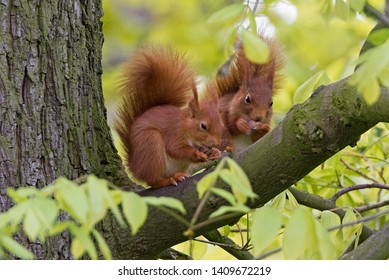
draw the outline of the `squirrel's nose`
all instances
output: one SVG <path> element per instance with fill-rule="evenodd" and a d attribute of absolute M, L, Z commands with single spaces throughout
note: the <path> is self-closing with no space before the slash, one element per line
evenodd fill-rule
<path fill-rule="evenodd" d="M 261 116 L 256 116 L 255 121 L 255 122 L 259 122 L 263 120 L 264 118 Z"/>

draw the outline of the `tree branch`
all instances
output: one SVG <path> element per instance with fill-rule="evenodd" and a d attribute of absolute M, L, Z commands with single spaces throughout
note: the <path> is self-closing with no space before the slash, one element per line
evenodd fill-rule
<path fill-rule="evenodd" d="M 373 183 L 375 184 L 363 184 L 346 187 L 342 189 L 330 198 L 330 201 L 334 202 L 341 196 L 349 192 L 356 190 L 371 188 L 376 188 L 389 190 L 389 186 L 383 184 L 377 183 Z"/>
<path fill-rule="evenodd" d="M 259 199 L 249 204 L 253 208 L 262 206 L 271 199 L 298 181 L 327 159 L 348 145 L 354 145 L 358 139 L 360 135 L 381 121 L 389 121 L 389 93 L 388 89 L 382 89 L 378 102 L 371 106 L 366 105 L 363 99 L 359 96 L 354 88 L 347 84 L 347 80 L 342 80 L 327 86 L 319 87 L 308 100 L 291 108 L 279 126 L 266 135 L 259 141 L 234 156 L 237 161 L 246 173 L 253 187 L 253 191 L 259 195 Z M 136 236 L 131 236 L 129 230 L 121 228 L 114 220 L 104 222 L 104 230 L 113 231 L 112 240 L 107 240 L 114 258 L 123 259 L 134 259 L 157 258 L 161 252 L 170 247 L 186 240 L 183 232 L 188 228 L 183 224 L 157 209 L 150 207 L 148 219 Z M 199 204 L 195 184 L 210 171 L 208 170 L 181 183 L 176 187 L 168 187 L 156 189 L 148 189 L 138 193 L 144 196 L 169 196 L 181 200 L 186 208 L 187 214 L 184 218 L 190 222 Z M 211 213 L 228 202 L 212 194 L 208 200 L 198 218 L 198 223 L 206 221 Z M 237 223 L 240 215 L 234 215 L 209 224 L 195 231 L 195 236 L 201 235 L 224 225 Z M 118 242 L 126 239 L 126 243 Z"/>

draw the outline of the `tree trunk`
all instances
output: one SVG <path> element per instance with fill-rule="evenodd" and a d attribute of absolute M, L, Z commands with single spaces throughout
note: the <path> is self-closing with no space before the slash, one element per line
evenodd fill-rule
<path fill-rule="evenodd" d="M 0 184 L 0 212 L 8 209 L 12 204 L 6 193 L 6 188 L 29 185 L 41 188 L 61 176 L 74 179 L 86 174 L 93 173 L 100 177 L 109 179 L 119 184 L 118 180 L 126 178 L 112 141 L 107 123 L 101 84 L 101 53 L 103 40 L 101 19 L 102 13 L 101 1 L 90 0 L 86 1 L 45 1 L 16 0 L 1 2 L 0 7 L 1 28 L 0 33 Z M 18 236 L 19 242 L 28 246 L 39 259 L 69 259 L 69 235 L 65 233 L 49 240 L 46 244 L 31 244 L 26 238 Z"/>

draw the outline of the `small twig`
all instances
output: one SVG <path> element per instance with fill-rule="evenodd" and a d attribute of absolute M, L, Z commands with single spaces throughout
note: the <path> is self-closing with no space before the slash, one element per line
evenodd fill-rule
<path fill-rule="evenodd" d="M 215 223 L 219 221 L 222 221 L 226 219 L 237 218 L 242 216 L 242 213 L 235 212 L 231 212 L 233 213 L 230 213 L 220 216 L 210 219 L 204 221 L 197 224 L 193 225 L 190 229 L 194 231 L 201 229 L 202 227 L 206 227 L 207 225 Z"/>
<path fill-rule="evenodd" d="M 342 159 L 339 160 L 347 167 L 345 168 L 347 168 L 352 171 L 367 179 L 368 179 L 376 183 L 380 183 L 379 181 L 374 178 L 371 177 L 358 170 L 354 168 Z"/>
<path fill-rule="evenodd" d="M 369 4 L 367 2 L 364 7 L 364 11 L 366 14 L 376 18 L 378 21 L 386 25 L 387 26 L 389 26 L 389 19 L 388 15 L 386 15 L 382 13 Z M 386 11 L 385 13 L 387 13 Z"/>
<path fill-rule="evenodd" d="M 341 196 L 351 191 L 363 189 L 374 188 L 384 189 L 389 190 L 389 186 L 379 183 L 374 183 L 372 184 L 364 184 L 356 185 L 348 187 L 342 189 L 331 197 L 329 200 L 332 202 L 334 202 Z"/>
<path fill-rule="evenodd" d="M 233 233 L 244 232 L 249 232 L 249 230 L 247 229 L 232 229 L 229 231 Z"/>
<path fill-rule="evenodd" d="M 241 229 L 240 231 L 240 227 L 239 224 L 236 224 L 236 225 L 238 229 L 238 233 L 239 233 L 242 245 L 243 248 L 245 245 L 243 235 Z"/>
<path fill-rule="evenodd" d="M 272 250 L 256 258 L 257 260 L 261 260 L 266 258 L 281 251 L 282 249 L 283 248 L 278 248 L 273 250 Z"/>
<path fill-rule="evenodd" d="M 253 259 L 253 255 L 249 252 L 247 246 L 240 248 L 239 247 L 233 240 L 225 236 L 222 236 L 217 230 L 213 230 L 215 231 L 208 232 L 203 235 L 205 238 L 214 243 L 221 248 L 232 255 L 233 256 L 240 260 L 248 260 Z"/>
<path fill-rule="evenodd" d="M 239 250 L 241 249 L 237 248 L 238 246 L 233 244 L 229 244 L 218 242 L 207 240 L 203 240 L 196 238 L 195 238 L 192 240 L 199 242 L 208 244 L 217 246 L 230 248 L 232 249 Z"/>
<path fill-rule="evenodd" d="M 259 4 L 259 2 L 261 1 L 257 0 L 256 1 L 253 8 L 252 13 L 253 11 L 253 14 L 254 16 L 258 8 Z"/>
<path fill-rule="evenodd" d="M 354 209 L 360 213 L 374 209 L 377 209 L 384 206 L 389 205 L 389 200 L 385 200 L 387 201 L 384 201 L 377 203 L 363 206 L 354 208 Z"/>
<path fill-rule="evenodd" d="M 383 211 L 360 219 L 356 221 L 345 223 L 332 227 L 331 227 L 326 230 L 331 231 L 349 226 L 352 226 L 358 224 L 359 224 L 370 221 L 385 215 L 388 214 L 389 214 L 389 209 L 384 211 Z"/>

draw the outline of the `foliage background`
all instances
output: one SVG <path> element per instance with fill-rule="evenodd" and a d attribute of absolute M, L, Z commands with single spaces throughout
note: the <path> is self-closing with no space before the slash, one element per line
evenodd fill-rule
<path fill-rule="evenodd" d="M 231 4 L 243 2 L 217 0 L 213 1 L 199 0 L 178 1 L 170 0 L 161 1 L 155 0 L 142 1 L 136 0 L 103 0 L 104 10 L 103 24 L 105 40 L 103 51 L 103 85 L 109 121 L 113 120 L 118 95 L 116 89 L 117 79 L 121 64 L 133 50 L 146 42 L 151 43 L 170 44 L 179 50 L 184 51 L 190 56 L 193 64 L 199 75 L 209 78 L 214 76 L 218 67 L 224 63 L 231 53 L 234 27 L 246 24 L 243 18 L 210 24 L 206 22 L 212 14 Z M 339 3 L 331 10 L 325 9 L 330 1 L 293 0 L 289 1 L 267 1 L 260 8 L 258 18 L 267 31 L 277 38 L 283 47 L 286 65 L 283 71 L 284 78 L 281 89 L 274 100 L 274 127 L 280 121 L 292 105 L 303 101 L 311 94 L 315 86 L 336 81 L 350 75 L 353 71 L 361 48 L 376 21 L 363 14 L 355 15 Z M 376 181 L 386 184 L 388 179 L 388 160 L 389 134 L 387 125 L 380 124 L 363 135 L 354 148 L 347 148 L 330 159 L 297 184 L 298 188 L 329 198 L 343 187 Z M 337 205 L 354 207 L 389 199 L 387 192 L 370 189 L 352 192 L 343 196 L 337 201 Z M 197 242 L 195 246 L 194 259 L 221 259 L 233 258 L 216 247 Z M 369 223 L 373 228 L 378 228 L 388 220 L 387 216 Z M 384 1 L 375 0 L 368 3 L 382 12 Z M 275 240 L 267 249 L 271 250 L 280 246 L 282 240 Z M 289 208 L 284 206 L 283 216 L 290 216 Z M 304 84 L 311 76 L 316 81 L 306 86 Z M 282 252 L 271 256 L 273 258 L 285 258 Z M 187 249 L 188 244 L 178 246 L 179 250 Z M 240 243 L 240 235 L 235 233 L 235 239 Z M 313 214 L 319 217 L 320 213 L 310 209 Z M 338 244 L 340 250 L 345 248 Z M 283 198 L 277 198 L 278 203 Z"/>

